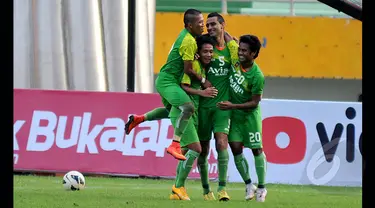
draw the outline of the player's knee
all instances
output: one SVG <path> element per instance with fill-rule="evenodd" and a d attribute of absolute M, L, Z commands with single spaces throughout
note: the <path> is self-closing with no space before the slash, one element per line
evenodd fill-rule
<path fill-rule="evenodd" d="M 263 150 L 262 148 L 258 148 L 256 149 L 252 149 L 253 155 L 256 156 L 260 156 L 258 155 L 262 154 Z"/>
<path fill-rule="evenodd" d="M 202 152 L 201 150 L 200 156 L 207 157 L 209 152 L 209 143 L 205 142 L 207 141 L 202 142 L 201 140 L 200 144 L 201 142 L 201 146 Z"/>
<path fill-rule="evenodd" d="M 194 142 L 196 143 L 193 143 L 189 145 L 188 144 L 188 148 L 200 154 L 201 154 L 202 150 L 201 146 L 199 142 Z"/>
<path fill-rule="evenodd" d="M 222 151 L 227 149 L 228 148 L 228 144 L 227 140 L 223 139 L 221 140 L 216 140 L 216 150 L 218 151 Z"/>
<path fill-rule="evenodd" d="M 209 150 L 203 147 L 202 146 L 202 150 L 200 154 L 200 155 L 204 157 L 207 157 L 208 155 Z"/>
<path fill-rule="evenodd" d="M 193 115 L 194 111 L 194 105 L 191 103 L 186 103 L 184 104 L 179 107 L 182 112 L 182 118 L 184 119 L 188 119 Z"/>
<path fill-rule="evenodd" d="M 221 132 L 217 132 L 216 134 L 215 132 L 216 150 L 218 151 L 222 151 L 227 149 L 228 147 L 228 138 L 227 134 Z"/>
<path fill-rule="evenodd" d="M 230 143 L 229 143 L 231 150 L 234 156 L 242 154 L 243 150 L 242 145 L 241 147 L 240 143 L 234 142 Z"/>
<path fill-rule="evenodd" d="M 201 154 L 202 150 L 201 146 L 199 145 L 197 146 L 195 151 L 200 154 Z"/>

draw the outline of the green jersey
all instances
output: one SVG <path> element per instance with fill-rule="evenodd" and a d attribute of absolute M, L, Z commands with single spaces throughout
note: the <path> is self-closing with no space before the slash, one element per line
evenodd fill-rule
<path fill-rule="evenodd" d="M 196 89 L 201 89 L 201 84 L 199 80 L 193 79 L 193 80 L 186 74 L 184 74 L 181 81 L 181 84 L 186 84 L 190 86 L 191 88 Z M 197 74 L 203 77 L 205 77 L 205 71 L 203 67 L 199 61 L 198 60 L 194 60 L 192 63 L 193 69 Z M 191 99 L 194 104 L 194 107 L 197 109 L 199 105 L 200 97 L 199 95 L 189 95 Z M 197 113 L 197 110 L 196 111 Z"/>
<path fill-rule="evenodd" d="M 201 98 L 201 107 L 206 108 L 216 107 L 217 102 L 225 101 L 229 100 L 229 72 L 231 65 L 231 58 L 229 49 L 226 43 L 225 47 L 221 49 L 214 47 L 214 51 L 212 60 L 210 66 L 206 72 L 206 76 L 209 81 L 218 91 L 218 95 L 214 98 Z"/>
<path fill-rule="evenodd" d="M 230 75 L 230 90 L 231 102 L 235 104 L 241 104 L 250 101 L 253 95 L 262 95 L 265 81 L 264 76 L 261 70 L 258 65 L 254 61 L 253 65 L 249 71 L 246 71 L 242 68 L 238 59 L 238 53 L 231 49 L 232 69 Z M 242 116 L 246 117 L 248 113 L 259 109 L 259 106 L 255 108 L 248 110 L 233 110 L 232 115 L 238 116 Z M 237 49 L 238 52 L 238 46 Z"/>
<path fill-rule="evenodd" d="M 161 73 L 172 75 L 173 79 L 171 79 L 177 83 L 181 78 L 183 74 L 184 68 L 184 61 L 192 61 L 194 60 L 194 56 L 197 51 L 197 47 L 195 39 L 188 31 L 189 30 L 184 29 L 180 33 L 177 39 L 172 46 L 171 50 L 168 56 L 166 64 L 161 67 L 160 73 Z"/>

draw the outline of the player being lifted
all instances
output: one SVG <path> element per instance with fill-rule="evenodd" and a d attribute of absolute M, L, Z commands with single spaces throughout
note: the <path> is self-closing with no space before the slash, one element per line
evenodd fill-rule
<path fill-rule="evenodd" d="M 232 110 L 231 121 L 231 125 L 229 135 L 229 143 L 234 157 L 235 165 L 246 185 L 246 191 L 245 200 L 252 200 L 256 194 L 256 201 L 264 202 L 267 192 L 265 187 L 266 165 L 267 165 L 266 158 L 262 148 L 262 125 L 261 110 L 259 104 L 261 100 L 265 81 L 264 76 L 258 65 L 253 61 L 258 57 L 261 46 L 259 39 L 253 35 L 242 35 L 239 41 L 239 47 L 231 47 L 232 63 L 233 65 L 230 77 L 230 83 L 231 101 L 225 101 L 217 103 L 219 108 L 225 110 Z M 258 187 L 252 184 L 249 173 L 249 166 L 247 161 L 243 155 L 243 147 L 251 148 L 254 156 L 256 172 L 258 177 Z"/>
<path fill-rule="evenodd" d="M 197 47 L 195 39 L 196 36 L 201 35 L 204 29 L 204 23 L 203 16 L 200 11 L 193 9 L 187 9 L 184 14 L 184 22 L 185 28 L 180 33 L 177 39 L 174 43 L 168 56 L 167 62 L 161 69 L 155 83 L 157 92 L 159 93 L 162 98 L 162 102 L 165 108 L 157 108 L 141 116 L 130 116 L 128 121 L 125 126 L 126 134 L 129 134 L 132 129 L 144 121 L 151 120 L 156 120 L 164 118 L 168 118 L 168 114 L 172 106 L 182 110 L 178 117 L 174 131 L 173 141 L 167 149 L 167 152 L 177 159 L 180 160 L 186 160 L 186 157 L 182 154 L 180 144 L 181 136 L 185 130 L 188 123 L 195 110 L 192 102 L 190 98 L 180 86 L 179 82 L 184 72 L 190 76 L 193 79 L 199 80 L 206 88 L 211 86 L 211 84 L 195 72 L 192 68 L 192 62 L 197 51 Z"/>
<path fill-rule="evenodd" d="M 213 58 L 209 68 L 206 71 L 206 76 L 214 88 L 215 87 L 218 91 L 218 95 L 214 98 L 201 98 L 198 116 L 199 119 L 198 132 L 199 137 L 202 148 L 202 152 L 199 157 L 197 165 L 200 173 L 203 190 L 203 196 L 205 200 L 215 200 L 214 195 L 209 186 L 208 165 L 207 158 L 210 147 L 210 142 L 213 132 L 216 143 L 216 148 L 218 155 L 218 173 L 219 177 L 218 198 L 221 201 L 226 201 L 230 199 L 225 189 L 226 185 L 229 156 L 227 151 L 228 145 L 228 137 L 230 122 L 230 115 L 231 111 L 225 111 L 218 108 L 216 104 L 221 101 L 225 101 L 229 100 L 229 71 L 231 67 L 231 59 L 229 50 L 224 38 L 224 32 L 225 22 L 223 17 L 219 14 L 215 12 L 209 14 L 206 23 L 208 34 L 216 39 L 216 43 L 214 50 Z"/>
<path fill-rule="evenodd" d="M 198 123 L 198 111 L 195 111 L 192 117 L 187 125 L 186 129 L 182 135 L 181 143 L 182 151 L 187 159 L 184 161 L 179 161 L 177 168 L 175 184 L 173 185 L 170 199 L 175 200 L 190 200 L 186 192 L 185 185 L 186 179 L 192 168 L 194 161 L 197 159 L 201 152 L 201 147 L 197 133 Z M 203 35 L 197 37 L 196 40 L 198 49 L 199 59 L 192 62 L 194 71 L 202 77 L 205 77 L 205 69 L 210 63 L 212 58 L 214 41 L 210 36 Z M 181 86 L 187 93 L 194 105 L 195 109 L 197 109 L 200 101 L 200 97 L 215 97 L 218 93 L 216 89 L 210 87 L 202 90 L 200 81 L 192 79 L 185 73 L 181 81 Z M 169 115 L 172 124 L 175 128 L 181 110 L 173 105 Z"/>

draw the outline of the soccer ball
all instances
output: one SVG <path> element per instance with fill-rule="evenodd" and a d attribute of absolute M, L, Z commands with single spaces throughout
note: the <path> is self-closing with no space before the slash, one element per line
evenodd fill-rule
<path fill-rule="evenodd" d="M 71 171 L 67 173 L 66 173 L 63 178 L 63 186 L 65 190 L 70 190 L 74 191 L 81 190 L 85 188 L 85 179 L 83 175 L 80 172 L 76 171 Z"/>

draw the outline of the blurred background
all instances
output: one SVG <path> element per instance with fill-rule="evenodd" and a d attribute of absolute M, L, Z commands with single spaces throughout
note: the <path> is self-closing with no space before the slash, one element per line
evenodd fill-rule
<path fill-rule="evenodd" d="M 14 0 L 14 88 L 32 88 L 41 89 L 107 91 L 124 92 L 129 91 L 128 72 L 134 79 L 134 92 L 151 93 L 155 92 L 154 81 L 161 67 L 166 61 L 168 52 L 178 34 L 183 28 L 183 12 L 190 7 L 203 11 L 205 20 L 209 12 L 218 12 L 224 15 L 227 25 L 226 29 L 231 35 L 239 37 L 244 34 L 256 34 L 262 41 L 262 48 L 258 59 L 258 63 L 266 76 L 265 98 L 308 100 L 349 101 L 360 101 L 362 88 L 362 22 L 317 0 L 138 0 L 134 1 L 116 0 Z M 353 0 L 349 3 L 362 8 L 362 0 Z M 129 20 L 129 13 L 134 11 L 135 19 Z M 135 35 L 134 41 L 129 42 L 131 31 Z M 134 54 L 129 54 L 128 46 L 133 48 Z M 135 7 L 129 7 L 129 2 L 133 2 Z M 129 25 L 134 27 L 134 32 L 129 30 Z"/>

